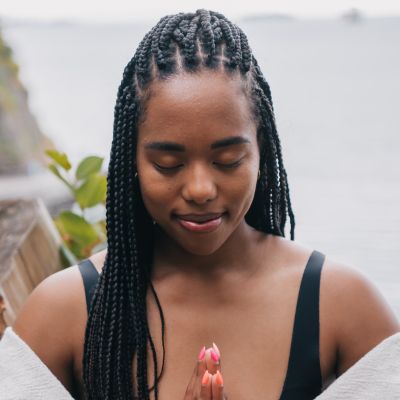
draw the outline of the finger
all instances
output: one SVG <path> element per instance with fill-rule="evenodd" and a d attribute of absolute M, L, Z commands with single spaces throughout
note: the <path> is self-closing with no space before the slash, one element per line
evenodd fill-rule
<path fill-rule="evenodd" d="M 206 351 L 205 358 L 208 371 L 212 374 L 215 374 L 219 369 L 220 371 L 220 357 L 218 353 L 212 348 L 208 348 Z"/>
<path fill-rule="evenodd" d="M 186 389 L 184 398 L 185 400 L 187 399 L 188 400 L 193 398 L 193 393 L 195 392 L 197 377 L 197 369 L 198 371 L 197 363 L 193 372 L 188 385 Z"/>
<path fill-rule="evenodd" d="M 212 377 L 212 399 L 215 400 L 224 400 L 225 398 L 224 390 L 224 386 L 222 374 L 218 370 Z"/>
<path fill-rule="evenodd" d="M 196 387 L 198 387 L 198 382 L 201 378 L 206 370 L 207 369 L 205 359 L 205 346 L 203 346 L 199 353 L 198 358 L 191 377 L 189 383 L 187 387 L 186 393 L 190 393 L 195 392 Z"/>
<path fill-rule="evenodd" d="M 212 398 L 212 375 L 206 370 L 203 376 L 201 381 L 200 398 L 202 400 L 211 400 Z"/>
<path fill-rule="evenodd" d="M 197 361 L 189 382 L 188 386 L 188 390 L 189 390 L 195 387 L 196 383 L 196 382 L 201 375 L 199 374 L 200 366 L 201 363 L 204 363 L 204 361 Z"/>
<path fill-rule="evenodd" d="M 199 353 L 197 361 L 197 377 L 202 377 L 207 369 L 206 360 L 206 350 L 205 346 L 203 346 Z"/>
<path fill-rule="evenodd" d="M 221 354 L 220 351 L 218 347 L 215 342 L 213 342 L 213 346 L 212 346 L 215 351 L 218 355 L 220 358 Z"/>
<path fill-rule="evenodd" d="M 213 348 L 215 352 L 218 356 L 219 360 L 219 369 L 221 372 L 222 365 L 221 354 L 219 349 L 217 345 L 213 341 Z"/>

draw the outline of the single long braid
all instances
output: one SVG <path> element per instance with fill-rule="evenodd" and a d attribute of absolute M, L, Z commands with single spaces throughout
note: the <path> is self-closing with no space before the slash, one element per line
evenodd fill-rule
<path fill-rule="evenodd" d="M 164 17 L 148 32 L 140 43 L 134 55 L 125 68 L 118 91 L 114 114 L 113 137 L 108 171 L 106 213 L 108 248 L 104 266 L 96 288 L 86 328 L 83 363 L 86 399 L 116 400 L 150 400 L 150 390 L 158 399 L 158 383 L 163 371 L 165 354 L 164 340 L 165 330 L 164 316 L 158 296 L 151 283 L 152 253 L 154 242 L 154 226 L 142 200 L 139 183 L 135 175 L 137 136 L 138 125 L 145 112 L 145 105 L 152 82 L 178 73 L 222 68 L 228 73 L 238 73 L 244 83 L 257 126 L 257 137 L 260 148 L 260 168 L 261 176 L 257 184 L 253 202 L 245 218 L 250 225 L 261 231 L 285 237 L 286 214 L 290 216 L 290 236 L 293 241 L 295 222 L 290 199 L 287 175 L 283 163 L 281 146 L 276 127 L 270 88 L 251 50 L 246 36 L 241 29 L 219 13 L 202 9 L 192 13 L 181 13 Z M 147 321 L 146 297 L 149 292 L 154 299 L 160 315 L 162 330 L 162 343 L 163 351 L 161 369 L 159 374 L 156 349 Z M 153 387 L 149 389 L 147 358 L 149 347 L 151 352 L 155 374 Z M 136 360 L 136 375 L 133 377 L 133 364 Z"/>

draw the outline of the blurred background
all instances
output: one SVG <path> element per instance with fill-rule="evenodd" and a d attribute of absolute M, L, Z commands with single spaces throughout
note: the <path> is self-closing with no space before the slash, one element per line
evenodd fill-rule
<path fill-rule="evenodd" d="M 208 8 L 223 13 L 243 29 L 271 87 L 296 220 L 296 240 L 363 271 L 378 287 L 400 318 L 400 124 L 399 120 L 400 66 L 400 2 L 387 0 L 376 1 L 312 0 L 297 2 L 271 0 L 267 2 L 251 0 L 238 4 L 222 1 L 149 1 L 145 4 L 118 0 L 108 3 L 93 1 L 2 0 L 0 11 L 1 40 L 0 81 L 0 199 L 31 197 L 41 197 L 53 216 L 71 200 L 68 190 L 46 167 L 48 160 L 43 151 L 51 145 L 68 155 L 72 164 L 90 155 L 103 156 L 106 170 L 112 137 L 113 111 L 116 94 L 123 70 L 143 36 L 165 14 Z"/>

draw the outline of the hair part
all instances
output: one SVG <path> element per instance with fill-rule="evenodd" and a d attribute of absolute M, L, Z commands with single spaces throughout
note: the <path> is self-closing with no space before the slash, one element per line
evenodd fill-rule
<path fill-rule="evenodd" d="M 154 230 L 151 218 L 144 206 L 133 166 L 136 162 L 137 130 L 140 120 L 144 118 L 146 103 L 151 95 L 151 83 L 183 73 L 197 73 L 204 69 L 222 70 L 230 75 L 237 74 L 244 81 L 244 89 L 249 98 L 253 115 L 257 124 L 257 137 L 260 147 L 260 178 L 257 183 L 254 199 L 244 219 L 257 230 L 284 237 L 287 213 L 290 219 L 290 237 L 293 241 L 295 222 L 290 199 L 287 176 L 283 163 L 281 146 L 276 127 L 270 88 L 250 48 L 246 36 L 239 27 L 217 12 L 201 9 L 193 13 L 183 13 L 165 16 L 148 32 L 140 43 L 134 55 L 125 68 L 117 96 L 114 118 L 113 135 L 108 173 L 106 211 L 108 249 L 103 269 L 96 288 L 86 328 L 83 363 L 84 384 L 87 399 L 133 399 L 148 400 L 152 389 L 158 399 L 158 383 L 163 371 L 165 352 L 164 340 L 165 324 L 162 308 L 150 279 L 154 238 Z M 149 328 L 147 318 L 146 297 L 149 290 L 155 299 L 161 319 L 163 356 L 159 376 L 156 350 Z M 147 373 L 147 360 L 148 348 L 150 348 L 155 375 L 153 386 L 149 389 Z M 136 377 L 132 372 L 133 359 L 136 363 Z"/>

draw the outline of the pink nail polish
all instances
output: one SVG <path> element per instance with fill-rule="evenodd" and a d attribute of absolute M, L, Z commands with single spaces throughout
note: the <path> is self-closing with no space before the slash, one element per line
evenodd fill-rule
<path fill-rule="evenodd" d="M 205 386 L 209 383 L 209 379 L 210 375 L 208 371 L 209 370 L 206 370 L 202 378 L 202 383 L 200 383 L 204 386 Z"/>
<path fill-rule="evenodd" d="M 203 347 L 200 351 L 199 355 L 198 356 L 198 360 L 201 361 L 203 360 L 205 356 L 206 350 L 205 346 L 203 346 Z"/>
<path fill-rule="evenodd" d="M 211 357 L 214 362 L 218 362 L 219 360 L 219 356 L 214 349 L 211 349 Z"/>
<path fill-rule="evenodd" d="M 220 351 L 216 344 L 213 342 L 213 348 L 220 358 L 220 355 L 221 357 Z"/>

